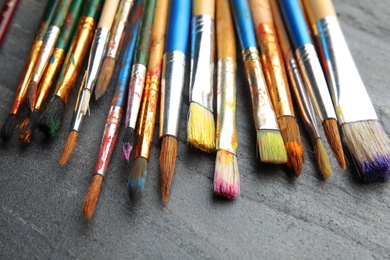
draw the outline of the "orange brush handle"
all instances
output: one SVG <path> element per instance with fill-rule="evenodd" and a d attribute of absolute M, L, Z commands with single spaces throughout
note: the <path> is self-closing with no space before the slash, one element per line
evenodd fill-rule
<path fill-rule="evenodd" d="M 223 0 L 219 0 L 216 4 L 216 14 L 217 46 L 217 50 L 218 60 L 222 58 L 230 57 L 236 59 L 236 53 L 235 34 L 233 21 L 232 16 L 230 9 L 229 1 Z"/>

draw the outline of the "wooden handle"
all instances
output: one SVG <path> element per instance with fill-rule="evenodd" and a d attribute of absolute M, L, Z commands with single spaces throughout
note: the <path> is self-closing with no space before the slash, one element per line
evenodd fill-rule
<path fill-rule="evenodd" d="M 251 10 L 254 26 L 256 29 L 260 24 L 267 23 L 273 23 L 272 13 L 271 11 L 270 4 L 268 0 L 249 0 L 249 3 Z M 275 2 L 277 1 L 275 0 L 270 0 Z"/>
<path fill-rule="evenodd" d="M 216 20 L 217 40 L 218 60 L 222 58 L 229 57 L 236 58 L 236 52 L 235 39 L 234 26 L 232 16 L 230 9 L 229 1 L 225 0 L 217 0 L 216 7 Z"/>
<path fill-rule="evenodd" d="M 106 0 L 99 20 L 97 28 L 100 28 L 105 27 L 109 29 L 111 29 L 112 23 L 113 25 L 113 20 L 114 20 L 118 5 L 119 5 L 119 0 Z"/>
<path fill-rule="evenodd" d="M 332 16 L 336 17 L 336 13 L 333 4 L 331 0 L 303 0 L 303 3 L 305 7 L 307 13 L 312 24 L 321 19 L 327 16 Z"/>
<path fill-rule="evenodd" d="M 215 0 L 194 0 L 193 3 L 193 16 L 197 16 L 207 14 L 214 18 L 215 14 Z M 223 1 L 221 0 L 216 0 L 219 1 Z M 226 1 L 228 0 L 223 0 Z"/>

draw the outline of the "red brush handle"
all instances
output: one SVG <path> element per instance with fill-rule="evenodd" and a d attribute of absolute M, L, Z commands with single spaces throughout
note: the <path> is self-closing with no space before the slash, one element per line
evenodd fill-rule
<path fill-rule="evenodd" d="M 11 21 L 19 2 L 19 0 L 7 0 L 3 6 L 0 17 L 0 45 L 1 45 L 8 29 L 10 22 Z"/>

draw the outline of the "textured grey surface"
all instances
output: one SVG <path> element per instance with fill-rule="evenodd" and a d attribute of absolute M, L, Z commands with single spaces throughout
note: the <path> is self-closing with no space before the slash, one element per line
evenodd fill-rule
<path fill-rule="evenodd" d="M 355 181 L 353 169 L 341 172 L 334 157 L 330 157 L 334 174 L 326 181 L 322 180 L 316 166 L 308 138 L 302 129 L 305 148 L 305 162 L 301 176 L 295 179 L 288 174 L 286 168 L 259 164 L 255 154 L 255 135 L 250 106 L 249 92 L 241 70 L 239 77 L 238 101 L 239 167 L 241 178 L 241 196 L 233 202 L 213 198 L 212 185 L 215 156 L 195 151 L 186 145 L 185 120 L 181 122 L 178 162 L 169 203 L 165 206 L 160 202 L 158 159 L 158 140 L 155 134 L 149 165 L 146 186 L 141 201 L 136 205 L 129 202 L 127 187 L 129 168 L 121 162 L 120 149 L 116 147 L 102 190 L 93 219 L 88 222 L 82 218 L 82 202 L 90 183 L 106 115 L 113 89 L 99 101 L 92 104 L 90 117 L 85 120 L 73 156 L 63 168 L 57 163 L 67 136 L 76 94 L 72 95 L 60 133 L 54 141 L 48 141 L 37 131 L 29 147 L 21 146 L 15 134 L 9 142 L 0 141 L 0 259 L 29 258 L 93 258 L 100 259 L 115 258 L 166 258 L 183 259 L 200 258 L 229 259 L 277 258 L 294 259 L 299 258 L 358 259 L 389 258 L 390 196 L 389 183 L 365 185 Z M 336 0 L 335 4 L 345 35 L 378 114 L 389 134 L 390 126 L 390 93 L 388 89 L 390 54 L 390 11 L 387 0 Z M 7 117 L 16 85 L 46 1 L 21 1 L 7 38 L 0 50 L 0 119 L 1 125 Z M 186 97 L 181 119 L 186 118 L 188 103 Z M 26 113 L 26 106 L 19 117 L 19 122 Z"/>

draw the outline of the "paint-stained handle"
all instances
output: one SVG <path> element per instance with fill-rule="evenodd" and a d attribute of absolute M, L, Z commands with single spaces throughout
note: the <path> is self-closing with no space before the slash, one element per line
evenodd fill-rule
<path fill-rule="evenodd" d="M 216 12 L 217 42 L 218 60 L 223 58 L 230 57 L 236 59 L 236 51 L 235 38 L 234 25 L 231 12 L 230 10 L 229 1 L 222 0 L 222 1 L 218 0 L 216 4 Z"/>
<path fill-rule="evenodd" d="M 55 14 L 51 23 L 51 26 L 55 26 L 59 28 L 61 27 L 64 22 L 66 16 L 70 7 L 72 1 L 70 0 L 61 0 L 55 12 Z"/>
<path fill-rule="evenodd" d="M 236 25 L 237 32 L 242 49 L 246 49 L 250 47 L 256 47 L 256 41 L 255 37 L 250 8 L 247 0 L 231 0 L 232 6 L 233 15 Z"/>
<path fill-rule="evenodd" d="M 194 0 L 193 3 L 193 16 L 206 15 L 208 15 L 214 18 L 215 12 L 215 0 Z M 221 0 L 217 0 L 219 1 Z"/>
<path fill-rule="evenodd" d="M 188 42 L 188 38 L 190 27 L 191 5 L 191 0 L 171 0 L 168 26 L 166 43 L 165 52 L 175 51 L 176 50 L 185 53 L 187 48 Z"/>
<path fill-rule="evenodd" d="M 113 23 L 118 5 L 119 5 L 119 0 L 106 0 L 99 20 L 97 28 L 101 28 L 104 27 L 110 29 Z"/>
<path fill-rule="evenodd" d="M 99 18 L 102 10 L 102 6 L 104 2 L 104 0 L 87 0 L 86 3 L 83 14 L 84 17 L 89 17 L 93 18 L 93 20 L 97 21 Z"/>
<path fill-rule="evenodd" d="M 43 40 L 43 39 L 48 28 L 54 16 L 55 12 L 56 9 L 59 3 L 59 1 L 55 0 L 50 0 L 46 7 L 37 33 L 36 40 Z"/>

